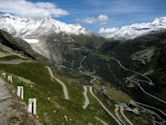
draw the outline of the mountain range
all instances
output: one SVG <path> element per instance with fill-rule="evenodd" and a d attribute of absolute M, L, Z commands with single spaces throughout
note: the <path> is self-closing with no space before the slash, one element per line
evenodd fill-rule
<path fill-rule="evenodd" d="M 0 16 L 0 72 L 5 72 L 15 77 L 11 85 L 16 92 L 17 85 L 22 85 L 26 89 L 24 102 L 27 103 L 29 97 L 36 97 L 37 101 L 37 116 L 32 117 L 38 119 L 41 125 L 58 125 L 62 124 L 73 125 L 151 125 L 165 125 L 166 121 L 166 65 L 166 18 L 164 17 L 155 19 L 152 23 L 135 24 L 128 26 L 106 30 L 102 29 L 105 37 L 92 33 L 86 29 L 78 25 L 68 24 L 52 19 L 34 19 L 22 18 L 7 14 Z M 19 122 L 18 118 L 11 117 L 11 121 Z M 28 125 L 28 123 L 23 121 Z"/>
<path fill-rule="evenodd" d="M 78 24 L 67 24 L 63 22 L 54 19 L 48 18 L 40 19 L 22 18 L 8 14 L 5 14 L 0 16 L 0 28 L 5 30 L 15 36 L 20 37 L 26 40 L 27 42 L 34 43 L 38 42 L 38 40 L 34 41 L 42 36 L 46 36 L 52 33 L 64 33 L 74 35 L 91 35 L 92 33 Z M 118 40 L 119 39 L 133 39 L 142 35 L 150 34 L 151 33 L 166 29 L 166 17 L 162 17 L 154 19 L 154 21 L 146 23 L 138 23 L 130 25 L 120 27 L 106 28 L 101 28 L 98 32 L 107 38 L 110 38 Z"/>
<path fill-rule="evenodd" d="M 25 39 L 34 38 L 34 39 L 44 35 L 47 35 L 51 33 L 61 33 L 61 32 L 69 34 L 78 35 L 82 34 L 86 35 L 90 35 L 90 32 L 86 29 L 77 24 L 67 24 L 63 22 L 54 19 L 48 18 L 38 19 L 26 18 L 22 18 L 8 14 L 3 14 L 5 15 L 1 15 L 0 19 L 0 23 L 1 29 L 3 29 L 14 35 L 18 37 L 21 37 Z"/>
<path fill-rule="evenodd" d="M 101 28 L 99 32 L 100 33 L 104 36 L 108 38 L 117 39 L 133 39 L 140 36 L 145 35 L 156 32 L 158 32 L 158 31 L 166 29 L 166 17 L 162 17 L 154 19 L 154 21 L 146 23 L 137 23 L 130 25 L 124 26 L 117 28 L 119 27 L 108 28 L 104 29 L 106 28 Z"/>

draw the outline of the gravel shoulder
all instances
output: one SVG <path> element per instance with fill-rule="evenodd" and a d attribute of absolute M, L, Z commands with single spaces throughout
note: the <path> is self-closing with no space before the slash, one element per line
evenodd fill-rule
<path fill-rule="evenodd" d="M 0 125 L 40 125 L 39 121 L 33 116 L 32 115 L 27 113 L 26 110 L 26 104 L 21 100 L 13 93 L 15 93 L 14 88 L 13 90 L 11 85 L 6 82 L 0 77 Z"/>

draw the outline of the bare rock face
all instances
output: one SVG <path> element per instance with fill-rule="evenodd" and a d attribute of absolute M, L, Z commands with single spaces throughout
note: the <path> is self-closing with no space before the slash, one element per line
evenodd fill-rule
<path fill-rule="evenodd" d="M 0 125 L 40 125 L 40 124 L 37 119 L 33 116 L 27 113 L 26 110 L 26 105 L 14 95 L 11 88 L 8 83 L 7 83 L 2 79 L 0 77 Z"/>

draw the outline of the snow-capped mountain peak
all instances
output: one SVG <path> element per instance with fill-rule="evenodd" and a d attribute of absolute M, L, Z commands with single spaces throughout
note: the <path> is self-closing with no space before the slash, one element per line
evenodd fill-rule
<path fill-rule="evenodd" d="M 116 28 L 118 27 L 108 28 L 101 28 L 99 31 L 99 33 L 108 38 L 117 39 L 133 39 L 142 35 L 149 34 L 153 32 L 159 31 L 163 29 L 166 29 L 166 17 L 162 17 L 160 18 L 156 18 L 154 21 L 146 23 L 138 23 L 130 25 L 120 27 Z"/>
<path fill-rule="evenodd" d="M 166 17 L 162 17 L 160 18 L 156 18 L 152 23 L 152 24 L 157 25 L 166 25 Z"/>
<path fill-rule="evenodd" d="M 22 18 L 8 14 L 5 14 L 0 16 L 0 29 L 1 29 L 5 30 L 13 35 L 24 38 L 27 38 L 36 36 L 36 37 L 49 34 L 52 33 L 57 33 L 64 32 L 64 33 L 77 35 L 82 34 L 87 35 L 91 33 L 86 29 L 82 27 L 79 25 L 71 24 L 67 24 L 63 22 L 49 18 L 37 19 L 26 18 Z"/>
<path fill-rule="evenodd" d="M 32 49 L 36 51 L 38 53 L 50 59 L 51 58 L 51 54 L 48 47 L 47 43 L 45 40 L 49 34 L 59 33 L 63 33 L 71 35 L 81 35 L 79 34 L 87 35 L 91 35 L 91 33 L 89 31 L 77 24 L 67 24 L 63 22 L 54 19 L 48 18 L 39 19 L 25 18 L 19 17 L 8 14 L 6 14 L 0 16 L 0 29 L 2 29 L 15 36 L 24 39 L 27 43 L 31 44 Z"/>

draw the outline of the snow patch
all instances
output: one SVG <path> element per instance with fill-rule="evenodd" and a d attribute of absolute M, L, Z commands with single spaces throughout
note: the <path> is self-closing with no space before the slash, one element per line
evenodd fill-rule
<path fill-rule="evenodd" d="M 143 23 L 137 23 L 130 25 L 120 27 L 116 28 L 118 27 L 108 28 L 101 28 L 99 31 L 99 33 L 107 38 L 118 39 L 133 39 L 142 35 L 148 34 L 154 32 L 160 31 L 161 30 L 166 29 L 166 17 L 162 17 L 160 18 L 156 18 L 153 22 Z"/>
<path fill-rule="evenodd" d="M 38 43 L 39 43 L 39 40 L 37 39 L 24 39 L 25 41 L 31 44 Z"/>
<path fill-rule="evenodd" d="M 87 29 L 82 27 L 81 25 L 77 24 L 67 24 L 63 22 L 53 19 L 49 18 L 37 19 L 27 18 L 23 18 L 15 16 L 8 14 L 4 14 L 6 15 L 0 15 L 0 29 L 2 29 L 6 31 L 15 36 L 23 38 L 30 38 L 30 36 L 35 36 L 35 38 L 37 38 L 41 36 L 45 36 L 52 33 L 60 33 L 62 32 L 67 34 L 71 34 L 78 35 L 82 34 L 86 35 L 90 35 L 90 33 Z"/>

